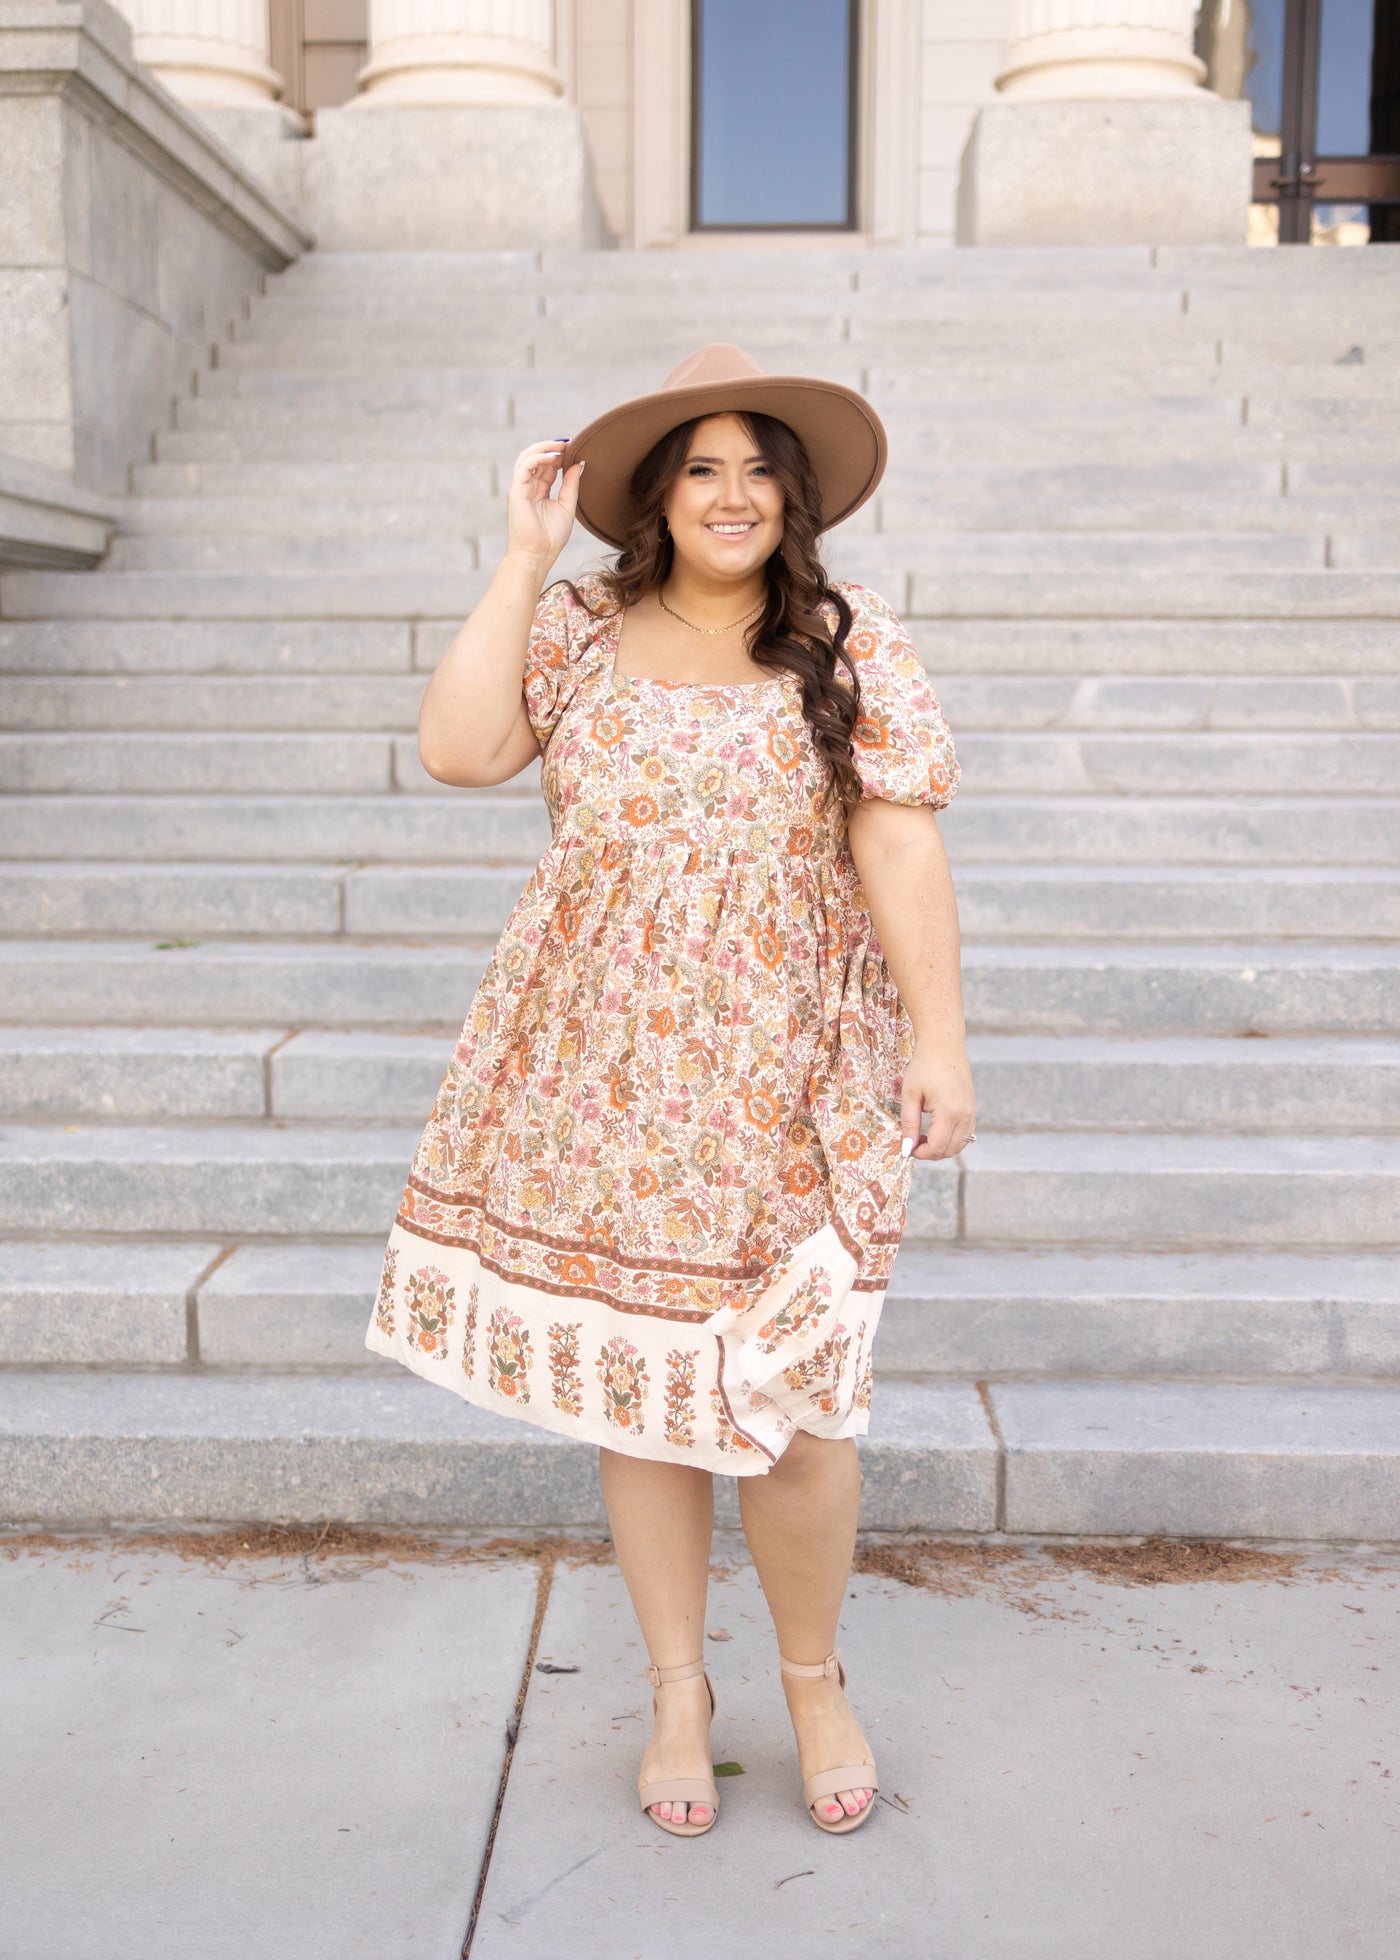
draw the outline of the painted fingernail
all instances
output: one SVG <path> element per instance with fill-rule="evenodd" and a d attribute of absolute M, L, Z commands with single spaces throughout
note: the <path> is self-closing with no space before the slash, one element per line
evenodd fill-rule
<path fill-rule="evenodd" d="M 901 1156 L 907 1158 L 911 1153 L 914 1147 L 914 1138 L 906 1136 L 902 1139 L 901 1146 Z"/>

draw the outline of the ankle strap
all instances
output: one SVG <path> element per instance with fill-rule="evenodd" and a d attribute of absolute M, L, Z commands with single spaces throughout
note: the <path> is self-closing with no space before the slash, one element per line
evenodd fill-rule
<path fill-rule="evenodd" d="M 814 1665 L 795 1663 L 779 1655 L 781 1672 L 791 1675 L 812 1678 L 836 1676 L 840 1671 L 841 1650 L 837 1649 L 832 1652 L 823 1663 Z"/>
<path fill-rule="evenodd" d="M 702 1675 L 706 1669 L 703 1657 L 695 1661 L 668 1668 L 661 1668 L 649 1663 L 646 1670 L 647 1677 L 653 1687 Z"/>

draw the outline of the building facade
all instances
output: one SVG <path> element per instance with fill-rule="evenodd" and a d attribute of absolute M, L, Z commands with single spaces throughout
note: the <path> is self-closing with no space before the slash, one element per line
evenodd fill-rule
<path fill-rule="evenodd" d="M 508 243 L 513 213 L 522 242 L 532 242 L 527 162 L 518 154 L 523 117 L 544 118 L 556 169 L 566 133 L 579 147 L 597 211 L 573 213 L 580 242 L 654 248 L 736 237 L 855 235 L 875 244 L 1363 241 L 1400 236 L 1400 13 L 1391 0 L 1060 0 L 121 0 L 136 32 L 135 53 L 176 95 L 197 106 L 331 243 L 349 244 L 363 225 L 352 180 L 368 173 L 396 238 L 423 243 Z M 436 237 L 422 190 L 452 185 L 468 155 L 486 185 L 476 216 L 443 213 Z M 478 148 L 485 110 L 500 132 L 491 158 Z M 385 183 L 412 170 L 415 194 L 401 201 Z M 461 111 L 477 111 L 465 151 Z"/>

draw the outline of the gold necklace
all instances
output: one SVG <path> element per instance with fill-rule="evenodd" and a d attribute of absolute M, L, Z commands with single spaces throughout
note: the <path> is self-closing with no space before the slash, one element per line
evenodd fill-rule
<path fill-rule="evenodd" d="M 762 612 L 767 603 L 766 598 L 741 619 L 725 626 L 714 628 L 706 628 L 696 625 L 670 607 L 664 599 L 664 593 L 658 587 L 658 598 L 662 608 L 692 630 L 707 636 L 715 636 L 734 630 L 755 618 Z"/>

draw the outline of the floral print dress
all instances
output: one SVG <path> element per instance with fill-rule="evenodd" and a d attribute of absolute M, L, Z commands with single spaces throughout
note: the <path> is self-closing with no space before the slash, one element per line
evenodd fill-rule
<path fill-rule="evenodd" d="M 726 685 L 615 675 L 621 612 L 595 618 L 559 583 L 541 595 L 529 641 L 523 696 L 539 742 L 552 835 L 490 958 L 425 1127 L 389 1238 L 365 1345 L 479 1406 L 629 1454 L 735 1474 L 766 1473 L 797 1429 L 828 1438 L 864 1433 L 870 1418 L 873 1338 L 906 1213 L 911 1166 L 900 1154 L 899 1098 L 913 1036 L 867 911 L 840 807 L 803 714 L 795 675 Z M 852 737 L 864 797 L 944 808 L 960 778 L 949 730 L 914 648 L 892 609 L 869 589 L 839 585 L 855 615 L 847 646 L 861 680 L 862 707 Z M 584 578 L 577 589 L 602 610 L 605 588 Z"/>

